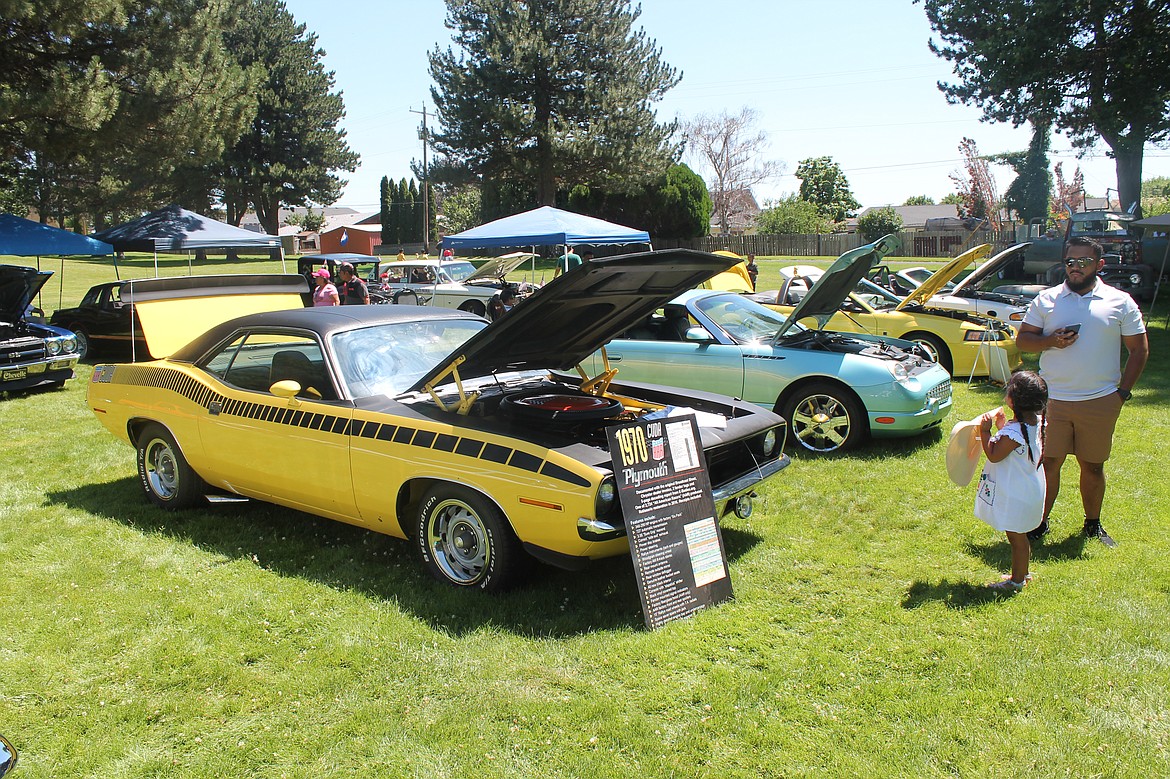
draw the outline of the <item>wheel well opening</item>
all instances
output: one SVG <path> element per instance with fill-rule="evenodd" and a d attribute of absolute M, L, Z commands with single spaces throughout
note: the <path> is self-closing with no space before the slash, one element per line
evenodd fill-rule
<path fill-rule="evenodd" d="M 858 394 L 850 387 L 836 377 L 821 376 L 803 378 L 785 388 L 777 400 L 773 409 L 775 413 L 782 414 L 783 407 L 794 395 L 798 394 L 805 388 L 809 386 L 819 384 L 832 386 L 851 398 L 863 410 L 859 422 L 866 434 L 870 433 L 869 418 L 865 411 L 865 405 Z"/>
<path fill-rule="evenodd" d="M 423 498 L 430 489 L 439 484 L 451 484 L 474 492 L 497 508 L 515 535 L 515 530 L 508 512 L 489 494 L 474 486 L 440 479 L 425 477 L 419 477 L 408 480 L 401 485 L 396 498 L 395 507 L 396 517 L 402 530 L 408 538 L 414 538 L 416 534 L 415 519 Z"/>

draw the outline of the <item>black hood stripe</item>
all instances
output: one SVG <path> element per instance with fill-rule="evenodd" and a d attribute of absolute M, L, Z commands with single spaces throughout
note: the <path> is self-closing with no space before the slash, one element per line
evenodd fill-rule
<path fill-rule="evenodd" d="M 526 452 L 482 440 L 368 420 L 364 420 L 258 402 L 247 402 L 229 398 L 183 372 L 174 369 L 135 365 L 98 366 L 93 380 L 106 383 L 157 388 L 173 392 L 206 409 L 215 404 L 221 407 L 220 417 L 228 416 L 320 431 L 336 435 L 376 439 L 395 444 L 431 449 L 510 466 L 529 473 L 535 473 L 580 487 L 588 487 L 591 482 L 577 474 Z"/>

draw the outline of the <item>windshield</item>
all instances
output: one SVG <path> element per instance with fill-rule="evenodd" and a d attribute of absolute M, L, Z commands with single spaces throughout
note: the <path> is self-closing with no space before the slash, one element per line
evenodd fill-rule
<path fill-rule="evenodd" d="M 1088 235 L 1128 235 L 1128 220 L 1116 215 L 1095 215 L 1091 218 L 1084 218 L 1079 214 L 1074 216 L 1071 231 L 1072 237 Z"/>
<path fill-rule="evenodd" d="M 695 305 L 704 315 L 723 330 L 731 339 L 740 344 L 771 340 L 786 320 L 785 316 L 739 295 L 729 294 L 701 298 Z M 805 328 L 795 323 L 789 332 L 798 332 Z"/>
<path fill-rule="evenodd" d="M 465 319 L 441 320 L 398 323 L 387 323 L 337 334 L 331 341 L 337 364 L 350 396 L 356 398 L 378 395 L 396 395 L 408 389 L 421 377 L 451 355 L 462 343 L 488 324 L 481 321 Z"/>
<path fill-rule="evenodd" d="M 852 294 L 861 299 L 872 308 L 877 309 L 893 308 L 901 303 L 902 299 L 880 286 L 866 279 L 861 279 L 856 286 Z"/>
<path fill-rule="evenodd" d="M 456 262 L 443 263 L 441 268 L 453 281 L 458 282 L 462 281 L 475 272 L 475 267 L 472 263 L 464 261 Z"/>

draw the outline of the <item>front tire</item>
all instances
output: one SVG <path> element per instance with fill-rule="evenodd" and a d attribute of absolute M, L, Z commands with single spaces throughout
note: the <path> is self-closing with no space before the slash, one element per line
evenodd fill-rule
<path fill-rule="evenodd" d="M 814 383 L 800 389 L 788 397 L 780 406 L 778 412 L 789 424 L 790 440 L 796 441 L 803 450 L 816 454 L 824 454 L 847 451 L 859 444 L 866 434 L 867 424 L 863 409 L 858 401 L 849 393 L 828 383 Z"/>
<path fill-rule="evenodd" d="M 85 329 L 79 326 L 74 326 L 69 328 L 74 334 L 77 345 L 77 352 L 79 357 L 79 361 L 84 361 L 89 354 L 90 350 L 90 340 L 88 334 Z"/>
<path fill-rule="evenodd" d="M 416 542 L 424 565 L 437 580 L 462 588 L 477 588 L 484 591 L 496 592 L 504 590 L 515 584 L 522 575 L 527 558 L 506 518 L 494 504 L 479 493 L 458 485 L 442 483 L 434 486 L 425 494 L 419 509 L 416 526 Z"/>
<path fill-rule="evenodd" d="M 206 484 L 190 467 L 169 431 L 157 424 L 151 424 L 144 429 L 137 440 L 137 465 L 140 483 L 147 497 L 155 505 L 166 510 L 178 510 L 193 507 L 201 501 L 206 491 Z"/>

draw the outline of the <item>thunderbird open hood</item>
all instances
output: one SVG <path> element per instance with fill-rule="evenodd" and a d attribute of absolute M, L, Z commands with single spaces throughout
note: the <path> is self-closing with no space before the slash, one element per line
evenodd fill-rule
<path fill-rule="evenodd" d="M 479 267 L 471 274 L 465 278 L 463 282 L 488 279 L 495 280 L 502 279 L 508 274 L 520 267 L 523 263 L 529 260 L 533 255 L 524 253 L 522 256 L 499 257 L 488 261 Z"/>
<path fill-rule="evenodd" d="M 900 310 L 912 304 L 923 304 L 936 294 L 960 272 L 971 263 L 988 256 L 992 247 L 988 244 L 982 244 L 962 253 L 933 274 L 927 280 L 908 295 L 894 310 Z"/>
<path fill-rule="evenodd" d="M 20 266 L 0 265 L 0 321 L 13 324 L 21 320 L 27 307 L 53 273 L 49 271 L 39 271 L 33 268 Z"/>
<path fill-rule="evenodd" d="M 872 267 L 883 258 L 900 248 L 900 243 L 895 235 L 887 235 L 874 242 L 842 254 L 816 281 L 796 306 L 776 334 L 778 340 L 799 320 L 809 317 L 816 318 L 821 329 L 862 279 L 866 277 Z"/>
<path fill-rule="evenodd" d="M 236 275 L 160 278 L 131 281 L 122 286 L 121 299 L 124 304 L 134 303 L 133 315 L 138 319 L 151 355 L 157 359 L 168 356 L 215 325 L 246 314 L 305 307 L 301 295 L 308 292 L 308 283 L 303 275 Z"/>
<path fill-rule="evenodd" d="M 985 281 L 1000 270 L 1016 256 L 1030 246 L 1030 241 L 1009 247 L 994 256 L 955 285 L 952 294 L 956 294 L 963 290 L 975 290 Z"/>
<path fill-rule="evenodd" d="M 582 266 L 556 278 L 519 303 L 503 317 L 470 338 L 451 357 L 423 376 L 411 389 L 417 392 L 456 365 L 461 378 L 468 379 L 505 370 L 569 370 L 589 355 L 682 292 L 691 289 L 734 264 L 736 259 L 691 250 L 677 249 L 614 256 L 585 261 Z"/>

